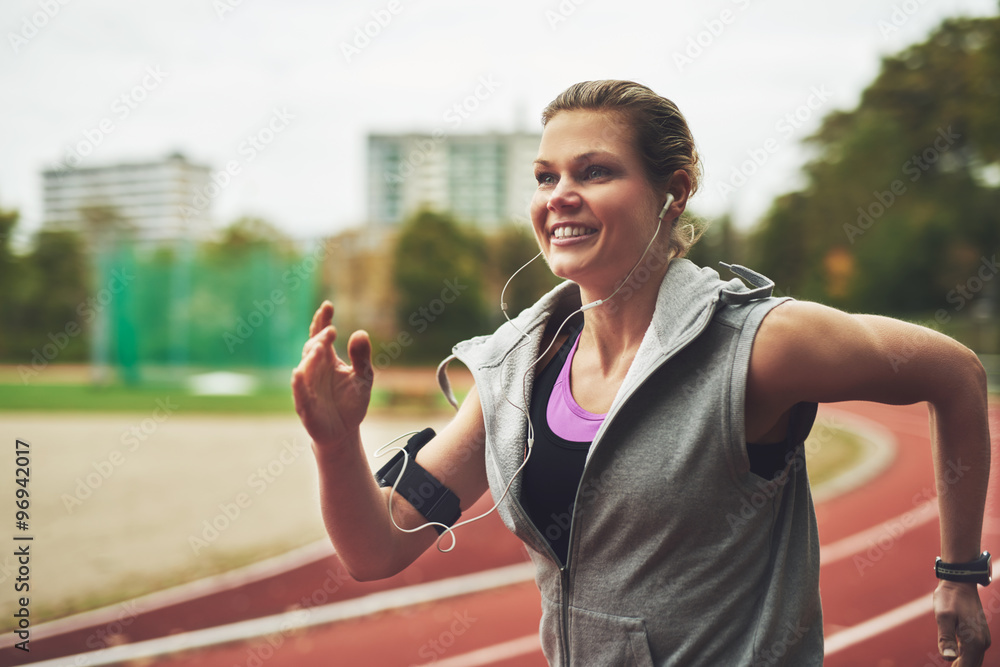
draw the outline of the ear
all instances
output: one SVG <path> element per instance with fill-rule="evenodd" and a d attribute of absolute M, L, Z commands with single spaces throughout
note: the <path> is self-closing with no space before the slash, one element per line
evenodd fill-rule
<path fill-rule="evenodd" d="M 667 183 L 666 191 L 673 195 L 674 200 L 663 220 L 672 221 L 677 220 L 686 209 L 686 205 L 691 192 L 691 181 L 690 177 L 686 171 L 679 169 L 672 174 Z"/>

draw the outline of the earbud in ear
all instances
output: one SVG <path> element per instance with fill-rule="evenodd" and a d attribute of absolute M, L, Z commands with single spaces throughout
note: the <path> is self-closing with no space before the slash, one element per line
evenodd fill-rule
<path fill-rule="evenodd" d="M 667 193 L 666 198 L 666 202 L 663 207 L 659 215 L 660 222 L 662 222 L 664 218 L 667 213 L 669 208 L 675 200 L 674 196 L 670 193 Z"/>

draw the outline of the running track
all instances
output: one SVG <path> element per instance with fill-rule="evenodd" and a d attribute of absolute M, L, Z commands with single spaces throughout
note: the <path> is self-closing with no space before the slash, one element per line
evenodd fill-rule
<path fill-rule="evenodd" d="M 427 553 L 403 573 L 381 582 L 359 583 L 350 579 L 328 547 L 317 546 L 298 552 L 296 564 L 270 563 L 213 584 L 217 591 L 182 590 L 117 606 L 99 614 L 34 627 L 30 656 L 10 648 L 10 634 L 0 640 L 0 665 L 37 663 L 41 666 L 116 664 L 138 658 L 133 664 L 183 666 L 307 667 L 325 665 L 418 665 L 434 661 L 442 667 L 503 667 L 545 665 L 537 641 L 538 598 L 521 545 L 492 516 L 459 532 L 459 547 L 453 554 Z M 817 505 L 822 551 L 821 588 L 824 605 L 827 666 L 924 667 L 949 665 L 936 655 L 936 630 L 929 601 L 936 582 L 931 569 L 939 544 L 936 502 L 926 502 L 934 488 L 925 405 L 895 407 L 864 403 L 845 403 L 820 412 L 834 419 L 845 412 L 882 424 L 896 439 L 896 457 L 891 466 L 870 483 Z M 993 464 L 983 537 L 984 547 L 1000 551 L 1000 499 L 997 485 L 1000 463 Z M 993 636 L 1000 643 L 1000 584 L 980 591 Z M 1000 405 L 990 412 L 994 462 L 1000 462 Z M 1000 665 L 999 647 L 987 654 L 986 665 Z M 484 499 L 477 508 L 491 507 Z"/>

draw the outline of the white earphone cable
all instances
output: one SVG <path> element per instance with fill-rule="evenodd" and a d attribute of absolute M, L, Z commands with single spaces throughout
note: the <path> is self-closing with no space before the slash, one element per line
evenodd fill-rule
<path fill-rule="evenodd" d="M 527 451 L 521 464 L 511 477 L 499 499 L 491 509 L 477 516 L 457 523 L 451 526 L 438 522 L 430 521 L 409 530 L 398 525 L 392 513 L 393 496 L 397 493 L 397 486 L 405 471 L 410 456 L 403 446 L 393 445 L 403 438 L 414 435 L 416 431 L 403 434 L 378 448 L 374 454 L 375 458 L 384 456 L 389 448 L 403 452 L 403 465 L 392 486 L 388 502 L 388 509 L 390 520 L 397 529 L 405 533 L 417 532 L 429 526 L 439 526 L 444 529 L 435 542 L 436 549 L 445 554 L 456 548 L 457 540 L 453 530 L 484 518 L 496 510 L 506 497 L 513 482 L 521 472 L 529 460 L 534 442 L 534 429 L 528 410 L 529 401 L 526 383 L 528 372 L 547 356 L 566 323 L 577 314 L 599 306 L 613 298 L 627 283 L 652 246 L 660 231 L 664 218 L 675 197 L 668 192 L 666 202 L 659 214 L 657 226 L 652 237 L 640 257 L 621 283 L 608 297 L 581 306 L 564 319 L 557 329 L 544 351 L 529 366 L 522 377 L 522 393 L 523 409 L 512 402 L 504 391 L 504 397 L 509 404 L 523 414 L 527 422 L 528 428 Z M 515 352 L 530 341 L 530 337 L 512 322 L 507 312 L 507 305 L 504 299 L 505 292 L 513 278 L 544 253 L 540 252 L 511 275 L 501 292 L 501 309 L 506 319 L 526 340 L 511 352 Z M 451 545 L 446 548 L 441 548 L 441 541 L 447 534 L 453 539 Z"/>

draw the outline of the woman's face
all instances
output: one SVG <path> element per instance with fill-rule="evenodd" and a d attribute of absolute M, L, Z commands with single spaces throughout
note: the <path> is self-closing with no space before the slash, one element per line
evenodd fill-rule
<path fill-rule="evenodd" d="M 647 180 L 641 158 L 632 141 L 632 132 L 619 114 L 577 110 L 560 112 L 546 123 L 534 169 L 538 186 L 531 204 L 531 217 L 535 235 L 553 273 L 590 289 L 604 289 L 621 281 L 639 259 L 656 229 L 657 216 L 666 194 L 656 192 Z"/>

